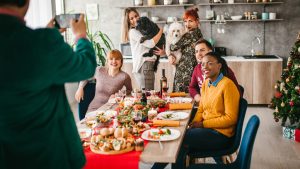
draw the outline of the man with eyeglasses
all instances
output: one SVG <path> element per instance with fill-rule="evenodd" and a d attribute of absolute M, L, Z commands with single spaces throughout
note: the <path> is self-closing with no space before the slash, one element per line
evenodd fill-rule
<path fill-rule="evenodd" d="M 194 69 L 192 76 L 191 81 L 189 85 L 189 92 L 192 98 L 194 98 L 195 101 L 198 102 L 200 101 L 201 93 L 200 95 L 201 87 L 205 79 L 205 75 L 203 73 L 201 69 L 201 63 L 202 59 L 207 53 L 212 51 L 213 49 L 212 45 L 207 40 L 203 39 L 200 40 L 195 43 L 195 56 L 197 60 L 198 64 Z M 232 70 L 228 67 L 228 71 L 227 69 L 228 74 L 228 78 L 232 80 L 238 88 L 239 89 L 238 83 L 234 74 Z M 242 93 L 239 90 L 240 94 Z"/>

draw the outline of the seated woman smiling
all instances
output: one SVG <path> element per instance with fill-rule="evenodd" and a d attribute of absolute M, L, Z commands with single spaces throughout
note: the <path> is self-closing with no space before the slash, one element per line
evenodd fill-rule
<path fill-rule="evenodd" d="M 212 52 L 208 52 L 202 59 L 202 70 L 206 77 L 206 80 L 202 86 L 201 93 L 202 94 L 198 110 L 194 118 L 185 134 L 183 144 L 180 150 L 176 163 L 172 165 L 172 169 L 181 169 L 185 168 L 186 154 L 188 154 L 189 150 L 196 150 L 200 151 L 209 150 L 216 150 L 225 148 L 231 146 L 232 138 L 235 132 L 235 127 L 237 122 L 238 116 L 240 94 L 236 86 L 233 81 L 226 77 L 228 68 L 225 60 L 216 53 Z M 156 163 L 152 168 L 164 168 L 165 165 Z"/>
<path fill-rule="evenodd" d="M 120 90 L 125 86 L 126 88 L 126 93 L 129 94 L 132 90 L 132 85 L 130 76 L 125 72 L 122 71 L 121 68 L 123 64 L 123 57 L 120 51 L 116 50 L 111 50 L 111 51 L 107 53 L 107 58 L 106 65 L 107 66 L 103 67 L 98 66 L 95 72 L 94 79 L 96 79 L 96 85 L 95 96 L 93 100 L 91 102 L 88 108 L 87 112 L 90 112 L 96 110 L 103 105 L 109 100 L 110 96 L 116 93 Z M 84 92 L 83 87 L 87 84 L 87 80 L 80 82 L 79 86 L 75 95 L 75 99 L 79 102 L 84 99 Z"/>

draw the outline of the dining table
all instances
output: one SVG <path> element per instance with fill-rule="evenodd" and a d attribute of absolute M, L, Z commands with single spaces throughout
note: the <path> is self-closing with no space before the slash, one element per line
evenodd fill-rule
<path fill-rule="evenodd" d="M 136 168 L 140 168 L 141 163 L 152 164 L 156 162 L 161 163 L 175 163 L 185 134 L 186 129 L 188 125 L 191 114 L 191 109 L 186 110 L 171 110 L 177 112 L 184 112 L 188 113 L 188 117 L 184 119 L 180 120 L 180 125 L 177 127 L 166 127 L 164 128 L 174 129 L 180 131 L 180 135 L 177 139 L 173 140 L 165 141 L 146 141 L 145 139 L 145 144 L 143 152 L 134 152 L 117 155 L 102 155 L 96 154 L 90 151 L 87 146 L 84 151 L 87 159 L 87 163 L 84 169 L 88 169 L 95 168 L 96 163 L 94 162 L 89 168 L 89 164 L 92 159 L 95 161 L 101 158 L 110 156 L 108 161 L 119 160 L 123 160 L 129 162 L 129 159 L 137 156 L 139 162 Z M 106 167 L 103 167 L 103 161 L 101 165 L 99 161 L 99 168 L 106 168 L 104 169 L 112 168 L 116 168 L 122 166 L 123 169 L 128 168 L 131 168 L 133 164 L 129 164 L 127 168 L 126 163 L 119 165 L 113 162 L 110 164 L 106 164 Z M 101 107 L 96 111 L 103 111 L 114 110 L 119 104 L 112 102 L 108 102 Z M 86 125 L 84 119 L 77 123 L 78 129 L 82 128 L 86 128 Z M 169 109 L 164 109 L 167 110 Z"/>

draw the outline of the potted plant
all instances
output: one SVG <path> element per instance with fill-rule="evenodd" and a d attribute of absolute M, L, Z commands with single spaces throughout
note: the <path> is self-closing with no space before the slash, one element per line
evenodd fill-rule
<path fill-rule="evenodd" d="M 94 33 L 91 32 L 89 28 L 88 21 L 86 22 L 87 30 L 87 35 L 89 39 L 93 45 L 96 55 L 97 62 L 99 66 L 105 66 L 106 61 L 106 57 L 107 51 L 112 50 L 114 47 L 110 38 L 106 34 L 99 30 Z"/>

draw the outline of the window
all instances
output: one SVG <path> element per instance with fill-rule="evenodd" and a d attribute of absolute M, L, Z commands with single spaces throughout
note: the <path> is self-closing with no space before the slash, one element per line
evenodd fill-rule
<path fill-rule="evenodd" d="M 63 0 L 31 0 L 30 3 L 29 9 L 25 18 L 27 26 L 34 28 L 45 27 L 50 20 L 56 15 L 54 14 L 59 14 L 64 13 L 64 5 Z"/>

